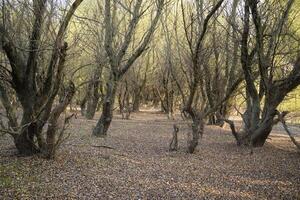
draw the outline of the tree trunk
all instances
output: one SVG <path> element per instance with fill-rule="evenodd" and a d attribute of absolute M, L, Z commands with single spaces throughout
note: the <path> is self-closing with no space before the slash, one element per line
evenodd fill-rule
<path fill-rule="evenodd" d="M 93 119 L 96 112 L 99 99 L 98 95 L 97 97 L 90 97 L 92 98 L 88 100 L 86 111 L 85 115 L 87 119 Z"/>
<path fill-rule="evenodd" d="M 133 110 L 131 111 L 135 112 L 138 112 L 140 109 L 140 93 L 136 93 L 134 94 L 133 105 Z"/>
<path fill-rule="evenodd" d="M 202 137 L 204 130 L 204 122 L 201 116 L 197 116 L 193 119 L 192 128 L 192 135 L 189 136 L 188 143 L 188 153 L 194 153 L 195 150 L 198 145 L 200 137 Z"/>
<path fill-rule="evenodd" d="M 175 124 L 174 123 L 173 128 L 174 128 L 173 135 L 172 139 L 169 145 L 169 151 L 177 151 L 178 147 L 178 137 L 177 133 L 179 132 L 179 129 L 177 125 Z"/>
<path fill-rule="evenodd" d="M 37 131 L 42 130 L 38 129 L 37 124 L 36 122 L 32 122 L 32 116 L 31 112 L 27 111 L 24 111 L 23 116 L 21 127 L 22 127 L 20 134 L 15 136 L 14 138 L 14 142 L 19 154 L 27 156 L 33 155 L 41 151 L 39 149 L 35 144 L 34 141 L 34 136 L 38 134 Z"/>
<path fill-rule="evenodd" d="M 81 101 L 80 103 L 80 107 L 81 115 L 84 116 L 85 116 L 86 110 L 87 95 L 87 92 L 84 97 Z"/>
<path fill-rule="evenodd" d="M 92 76 L 92 78 L 88 88 L 89 90 L 90 95 L 87 98 L 86 119 L 93 119 L 94 116 L 96 111 L 98 102 L 100 97 L 99 91 L 100 83 L 100 79 L 102 71 L 102 66 L 98 67 L 97 67 Z"/>
<path fill-rule="evenodd" d="M 257 128 L 251 135 L 251 145 L 254 147 L 260 147 L 264 145 L 266 141 L 272 130 L 274 123 L 274 118 L 276 114 L 276 109 L 268 106 L 266 107 L 269 107 L 267 112 L 263 117 L 263 119 L 261 119 L 260 123 L 257 127 Z"/>
<path fill-rule="evenodd" d="M 110 78 L 109 82 L 107 84 L 107 93 L 106 93 L 104 101 L 102 105 L 102 112 L 101 116 L 96 125 L 96 126 L 93 131 L 93 135 L 97 136 L 98 137 L 105 137 L 107 134 L 108 129 L 111 123 L 113 115 L 114 104 L 115 100 L 117 85 L 117 78 L 112 75 L 110 76 L 114 78 Z"/>
<path fill-rule="evenodd" d="M 221 128 L 224 124 L 224 119 L 226 119 L 228 114 L 227 106 L 226 105 L 222 105 L 217 111 L 209 115 L 208 120 L 208 125 L 212 125 L 221 126 Z"/>
<path fill-rule="evenodd" d="M 34 143 L 33 138 L 29 138 L 28 135 L 29 135 L 28 133 L 29 129 L 28 128 L 22 132 L 21 135 L 18 136 L 14 138 L 14 142 L 17 149 L 20 155 L 29 156 L 33 155 L 40 152 L 37 148 Z"/>
<path fill-rule="evenodd" d="M 174 119 L 173 111 L 174 103 L 174 93 L 173 88 L 172 90 L 168 92 L 168 96 L 167 100 L 168 100 L 167 104 L 168 108 L 168 114 L 167 112 L 168 116 L 168 119 Z"/>
<path fill-rule="evenodd" d="M 11 103 L 12 99 L 10 95 L 9 96 L 8 88 L 6 88 L 4 84 L 3 86 L 1 82 L 0 83 L 0 99 L 6 111 L 7 118 L 9 119 L 8 122 L 9 127 L 13 129 L 16 129 L 18 126 L 16 111 L 16 109 L 17 107 Z"/>

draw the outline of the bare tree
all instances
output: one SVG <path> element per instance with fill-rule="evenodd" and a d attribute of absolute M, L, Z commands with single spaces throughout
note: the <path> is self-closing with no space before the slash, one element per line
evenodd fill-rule
<path fill-rule="evenodd" d="M 23 31 L 30 30 L 29 37 L 20 37 L 17 41 L 23 40 L 22 42 L 29 45 L 23 48 L 19 46 L 12 37 L 13 28 L 18 27 L 19 22 L 14 20 L 7 10 L 11 4 L 2 5 L 2 19 L 0 25 L 0 29 L 1 47 L 9 62 L 11 71 L 9 71 L 11 85 L 21 105 L 23 113 L 21 122 L 17 125 L 15 120 L 9 119 L 11 126 L 9 130 L 2 130 L 12 135 L 16 146 L 20 154 L 30 155 L 41 152 L 48 158 L 53 158 L 58 142 L 56 139 L 62 138 L 57 134 L 57 128 L 58 118 L 70 102 L 75 92 L 74 84 L 70 82 L 64 98 L 58 105 L 54 107 L 55 98 L 63 81 L 63 74 L 67 55 L 68 45 L 64 40 L 65 34 L 70 21 L 74 13 L 83 0 L 75 0 L 65 14 L 55 35 L 51 49 L 51 55 L 47 58 L 44 41 L 45 24 L 52 23 L 51 15 L 48 22 L 44 23 L 47 11 L 47 0 L 32 0 L 33 23 L 28 23 L 28 28 Z M 2 96 L 8 97 L 7 90 L 0 87 Z M 43 134 L 43 126 L 48 125 L 45 137 Z M 13 115 L 8 105 L 6 111 L 9 115 Z M 1 98 L 5 105 L 10 103 L 5 98 Z M 6 69 L 1 68 L 1 70 L 10 70 Z"/>
<path fill-rule="evenodd" d="M 227 20 L 226 27 L 220 29 L 217 25 L 218 21 L 216 19 L 213 23 L 213 30 L 211 38 L 211 49 L 212 53 L 210 63 L 214 63 L 210 65 L 212 66 L 204 65 L 204 84 L 201 86 L 203 87 L 207 97 L 207 104 L 205 109 L 208 110 L 215 107 L 230 91 L 234 83 L 235 84 L 239 85 L 244 79 L 240 64 L 238 61 L 239 42 L 240 37 L 237 28 L 237 9 L 239 0 L 235 0 L 229 5 L 231 9 L 229 15 L 226 19 Z M 209 116 L 209 124 L 221 125 L 223 124 L 222 119 L 227 117 L 231 108 L 230 101 L 234 96 L 233 93 L 230 98 L 229 98 L 220 105 L 216 112 L 211 113 Z M 224 38 L 224 43 L 220 42 L 220 38 Z"/>
<path fill-rule="evenodd" d="M 243 116 L 244 126 L 242 133 L 237 133 L 233 125 L 232 129 L 238 144 L 249 144 L 255 147 L 263 146 L 271 131 L 275 121 L 274 119 L 278 114 L 277 107 L 284 99 L 287 94 L 297 87 L 300 83 L 300 58 L 298 48 L 296 55 L 290 51 L 284 55 L 285 63 L 282 65 L 292 69 L 287 75 L 276 79 L 276 72 L 278 68 L 282 63 L 278 63 L 275 59 L 281 56 L 282 51 L 280 47 L 284 45 L 286 40 L 291 40 L 287 36 L 292 34 L 286 25 L 288 21 L 288 15 L 295 0 L 287 1 L 281 14 L 275 19 L 262 22 L 263 12 L 259 7 L 258 2 L 254 1 L 246 0 L 244 7 L 243 28 L 241 46 L 241 62 L 246 84 L 246 99 L 247 106 L 246 111 Z M 254 25 L 255 39 L 254 37 L 255 44 L 251 51 L 251 23 L 250 18 L 251 16 Z M 256 77 L 258 78 L 259 86 L 256 86 Z M 270 6 L 267 1 L 264 6 Z M 265 12 L 267 15 L 272 13 Z M 288 60 L 295 60 L 291 61 L 285 62 Z"/>
<path fill-rule="evenodd" d="M 133 35 L 134 35 L 137 28 L 137 26 L 146 10 L 142 10 L 142 0 L 136 0 L 134 5 L 133 10 L 127 11 L 130 13 L 131 17 L 122 42 L 120 42 L 121 38 L 118 38 L 119 48 L 114 47 L 115 41 L 114 42 L 116 31 L 115 17 L 112 13 L 112 9 L 114 9 L 113 14 L 117 13 L 116 12 L 116 2 L 114 1 L 112 5 L 111 0 L 105 0 L 105 10 L 104 8 L 105 15 L 104 19 L 105 29 L 105 49 L 108 57 L 110 69 L 110 74 L 109 79 L 106 85 L 106 92 L 103 103 L 102 108 L 102 113 L 100 118 L 98 121 L 96 126 L 93 131 L 93 135 L 98 136 L 106 136 L 109 127 L 112 120 L 113 114 L 113 109 L 115 98 L 117 86 L 119 81 L 132 65 L 139 56 L 145 51 L 150 40 L 154 32 L 160 16 L 163 10 L 164 0 L 160 0 L 156 1 L 157 8 L 155 12 L 155 15 L 151 21 L 148 29 L 145 33 L 142 40 L 137 48 L 132 52 L 131 52 L 125 62 L 123 59 L 127 52 L 128 55 L 128 48 L 131 43 Z"/>
<path fill-rule="evenodd" d="M 201 18 L 202 20 L 204 16 L 200 16 L 196 17 L 201 20 L 197 22 L 201 23 L 200 24 L 199 33 L 194 41 L 188 34 L 188 30 L 194 31 L 188 27 L 187 24 L 184 7 L 181 1 L 182 9 L 183 19 L 185 26 L 186 38 L 188 42 L 192 61 L 192 70 L 193 74 L 189 89 L 189 93 L 186 99 L 185 106 L 184 104 L 183 112 L 188 114 L 191 118 L 193 122 L 192 125 L 192 134 L 189 138 L 188 143 L 188 152 L 193 153 L 198 144 L 199 140 L 202 135 L 204 130 L 204 119 L 205 115 L 203 112 L 203 107 L 199 109 L 196 102 L 198 100 L 195 98 L 197 91 L 198 87 L 202 80 L 201 75 L 201 62 L 203 62 L 205 58 L 203 54 L 203 43 L 205 36 L 207 32 L 208 24 L 212 17 L 221 6 L 224 0 L 221 0 L 216 3 L 211 10 L 204 19 L 202 22 Z M 201 6 L 202 0 L 196 3 L 198 10 L 202 10 L 202 4 Z M 203 12 L 200 14 L 203 15 Z"/>

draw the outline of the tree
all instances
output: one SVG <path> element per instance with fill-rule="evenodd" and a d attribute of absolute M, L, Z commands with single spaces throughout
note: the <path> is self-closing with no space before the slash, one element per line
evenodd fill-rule
<path fill-rule="evenodd" d="M 240 85 L 244 79 L 243 75 L 238 58 L 239 58 L 238 52 L 239 50 L 239 38 L 238 30 L 236 30 L 237 24 L 237 9 L 239 0 L 234 0 L 232 4 L 228 5 L 231 9 L 225 19 L 226 19 L 225 27 L 221 28 L 217 26 L 217 19 L 213 23 L 213 31 L 211 35 L 211 47 L 207 46 L 206 48 L 211 49 L 210 64 L 212 66 L 204 65 L 204 84 L 201 86 L 205 92 L 207 97 L 207 102 L 205 110 L 208 110 L 218 106 L 217 112 L 212 112 L 209 116 L 209 124 L 216 125 L 222 125 L 223 123 L 222 119 L 227 117 L 231 108 L 230 101 L 234 96 L 233 93 L 234 91 L 230 91 L 234 84 Z M 229 92 L 233 92 L 228 99 L 219 105 L 218 104 L 224 99 L 226 94 L 231 93 Z M 223 41 L 225 42 L 220 42 L 220 38 L 224 38 Z"/>
<path fill-rule="evenodd" d="M 205 36 L 207 32 L 208 23 L 212 17 L 221 6 L 224 0 L 219 0 L 213 7 L 204 19 L 203 14 L 203 1 L 196 2 L 197 9 L 198 11 L 196 15 L 201 28 L 197 27 L 199 31 L 195 39 L 189 36 L 188 31 L 193 31 L 193 27 L 188 27 L 186 20 L 185 11 L 181 0 L 182 10 L 182 14 L 183 18 L 186 37 L 189 47 L 191 59 L 192 79 L 189 86 L 189 92 L 186 98 L 185 104 L 182 110 L 182 112 L 190 116 L 192 120 L 192 134 L 188 140 L 188 152 L 193 153 L 198 144 L 200 137 L 203 133 L 204 125 L 204 119 L 207 114 L 203 112 L 203 106 L 199 107 L 197 106 L 197 102 L 200 98 L 195 98 L 199 85 L 202 84 L 201 72 L 202 70 L 201 63 L 205 62 L 205 58 L 203 48 L 203 44 Z M 191 19 L 192 23 L 193 25 L 193 19 Z"/>
<path fill-rule="evenodd" d="M 237 90 L 243 79 L 242 73 L 238 70 L 237 59 L 238 44 L 236 35 L 231 39 L 225 40 L 224 46 L 217 38 L 225 37 L 224 32 L 229 34 L 233 33 L 236 34 L 236 30 L 230 30 L 230 25 L 234 29 L 235 21 L 229 20 L 234 18 L 238 1 L 234 1 L 231 8 L 233 12 L 229 18 L 228 28 L 223 26 L 224 22 L 218 21 L 225 6 L 221 9 L 223 1 L 216 1 L 213 7 L 207 11 L 204 10 L 204 1 L 188 2 L 180 1 L 183 28 L 183 33 L 184 41 L 181 40 L 182 37 L 180 31 L 175 28 L 175 34 L 174 38 L 177 49 L 172 51 L 170 47 L 172 43 L 170 37 L 167 37 L 167 43 L 169 47 L 166 54 L 172 55 L 172 59 L 168 58 L 168 63 L 171 67 L 171 74 L 173 81 L 173 85 L 177 87 L 177 92 L 181 97 L 182 104 L 181 111 L 184 117 L 192 120 L 192 130 L 188 138 L 188 152 L 193 154 L 198 144 L 200 138 L 203 134 L 205 122 L 209 118 L 217 116 L 221 119 L 223 114 L 225 116 L 229 100 Z M 234 50 L 226 54 L 226 45 L 234 45 Z M 178 58 L 175 60 L 172 52 L 178 52 Z M 217 23 L 223 24 L 217 27 Z M 180 72 L 181 77 L 177 74 Z"/>
<path fill-rule="evenodd" d="M 291 38 L 293 38 L 293 34 L 287 25 L 290 11 L 295 0 L 288 0 L 284 7 L 278 10 L 282 10 L 281 14 L 271 19 L 273 13 L 267 12 L 263 14 L 263 10 L 259 6 L 258 2 L 254 1 L 246 0 L 244 7 L 243 27 L 241 45 L 241 62 L 246 84 L 246 102 L 247 106 L 246 111 L 243 115 L 244 127 L 243 132 L 237 133 L 233 124 L 231 127 L 238 144 L 249 144 L 254 147 L 259 147 L 264 145 L 271 131 L 274 124 L 276 124 L 276 116 L 279 117 L 277 109 L 278 105 L 284 100 L 285 96 L 300 84 L 300 56 L 294 53 L 286 45 L 286 41 L 290 42 Z M 250 15 L 254 25 L 255 38 L 252 39 L 255 41 L 251 51 L 251 41 L 250 34 L 251 28 Z M 285 68 L 291 70 L 286 75 L 276 76 L 280 66 L 289 66 Z M 265 4 L 266 8 L 277 5 L 265 2 Z M 264 15 L 268 15 L 270 20 L 263 22 Z M 283 49 L 286 53 L 283 54 Z M 258 88 L 257 85 L 257 78 L 258 80 Z"/>
<path fill-rule="evenodd" d="M 82 47 L 80 48 L 84 53 L 76 60 L 83 60 L 90 64 L 83 65 L 83 67 L 78 71 L 82 72 L 76 79 L 81 79 L 80 84 L 83 84 L 82 90 L 83 96 L 80 103 L 81 111 L 82 115 L 89 119 L 93 119 L 96 112 L 99 107 L 98 105 L 102 102 L 103 90 L 103 86 L 105 82 L 106 76 L 105 78 L 107 63 L 107 58 L 105 53 L 104 44 L 104 28 L 102 22 L 104 16 L 102 15 L 103 7 L 101 0 L 100 1 L 92 2 L 81 12 L 83 12 L 82 16 L 76 16 L 80 21 L 79 28 L 80 26 L 80 34 L 84 35 L 81 39 L 80 43 Z"/>
<path fill-rule="evenodd" d="M 115 0 L 112 4 L 111 0 L 105 0 L 105 6 L 104 11 L 105 15 L 104 19 L 105 33 L 105 49 L 108 57 L 110 70 L 109 80 L 106 84 L 106 92 L 103 103 L 102 108 L 102 113 L 100 118 L 98 121 L 96 126 L 93 131 L 93 135 L 103 137 L 107 135 L 107 131 L 109 127 L 112 120 L 113 114 L 113 109 L 118 83 L 124 75 L 136 60 L 145 51 L 150 40 L 154 32 L 160 16 L 163 10 L 164 0 L 160 0 L 156 1 L 157 9 L 154 18 L 151 20 L 150 25 L 146 32 L 144 34 L 142 40 L 137 48 L 133 52 L 129 53 L 128 48 L 131 43 L 133 36 L 142 17 L 148 8 L 146 10 L 142 10 L 142 0 L 136 0 L 132 10 L 119 2 L 122 9 L 127 11 L 131 16 L 129 23 L 124 35 L 123 41 L 121 41 L 121 38 L 117 38 L 119 44 L 120 42 L 119 48 L 115 46 L 115 36 L 117 31 L 116 16 L 117 3 Z M 123 59 L 126 54 L 131 54 L 127 58 L 125 62 Z M 130 4 L 133 5 L 133 2 Z"/>
<path fill-rule="evenodd" d="M 58 120 L 61 114 L 70 102 L 75 92 L 74 84 L 70 82 L 62 101 L 54 107 L 55 100 L 63 80 L 63 76 L 68 48 L 68 44 L 64 41 L 64 37 L 72 16 L 83 0 L 75 0 L 64 16 L 51 46 L 51 56 L 47 55 L 45 38 L 51 23 L 55 23 L 51 12 L 46 18 L 48 0 L 32 0 L 33 23 L 27 23 L 23 31 L 30 30 L 27 37 L 21 36 L 15 40 L 12 36 L 11 32 L 16 31 L 15 28 L 24 28 L 20 24 L 18 20 L 11 11 L 20 9 L 24 9 L 22 3 L 16 5 L 15 9 L 9 7 L 13 4 L 2 4 L 2 19 L 0 25 L 1 48 L 8 59 L 10 69 L 1 67 L 1 70 L 7 71 L 10 79 L 9 81 L 21 105 L 22 109 L 22 118 L 20 124 L 17 124 L 16 115 L 11 111 L 10 106 L 6 106 L 6 111 L 11 117 L 9 130 L 1 130 L 7 132 L 13 137 L 15 145 L 20 153 L 26 155 L 30 155 L 41 152 L 48 158 L 52 158 L 55 154 L 56 148 L 61 141 L 63 130 L 59 133 L 57 128 Z M 3 105 L 10 105 L 9 96 L 1 80 L 1 90 Z M 43 129 L 47 123 L 48 127 L 44 136 Z M 49 4 L 50 10 L 57 5 Z M 47 23 L 44 22 L 47 18 Z"/>

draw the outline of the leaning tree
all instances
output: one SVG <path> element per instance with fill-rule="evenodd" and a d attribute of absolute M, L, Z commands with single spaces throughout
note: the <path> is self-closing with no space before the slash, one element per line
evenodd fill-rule
<path fill-rule="evenodd" d="M 20 154 L 29 155 L 40 153 L 51 159 L 54 156 L 56 148 L 61 141 L 64 128 L 60 131 L 58 129 L 58 120 L 61 114 L 70 102 L 75 92 L 74 84 L 70 82 L 63 96 L 55 107 L 55 103 L 57 95 L 63 82 L 63 77 L 67 53 L 68 45 L 65 41 L 65 35 L 67 28 L 74 13 L 83 0 L 75 0 L 68 10 L 64 14 L 60 22 L 58 29 L 53 29 L 58 22 L 57 18 L 54 19 L 57 13 L 57 6 L 54 1 L 40 0 L 34 0 L 15 3 L 7 1 L 2 1 L 2 18 L 0 24 L 0 28 L 1 48 L 3 53 L 8 61 L 8 66 L 1 66 L 2 74 L 6 74 L 6 80 L 1 79 L 0 87 L 1 99 L 6 110 L 9 121 L 9 126 L 5 129 L 1 129 L 1 132 L 9 133 L 13 138 L 16 147 Z M 12 90 L 20 103 L 22 110 L 22 120 L 18 122 L 17 117 L 18 113 L 13 113 L 10 102 L 11 102 L 9 90 Z"/>

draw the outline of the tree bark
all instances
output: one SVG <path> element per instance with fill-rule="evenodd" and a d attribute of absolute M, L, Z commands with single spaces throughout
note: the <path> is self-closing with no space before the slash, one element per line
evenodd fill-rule
<path fill-rule="evenodd" d="M 140 109 L 140 98 L 141 100 L 140 96 L 140 92 L 135 92 L 133 100 L 133 107 L 132 111 L 134 112 L 138 112 Z"/>
<path fill-rule="evenodd" d="M 65 66 L 66 54 L 68 46 L 64 40 L 65 32 L 74 13 L 83 0 L 75 0 L 66 13 L 60 24 L 59 28 L 54 41 L 49 63 L 42 62 L 40 58 L 46 56 L 40 49 L 42 41 L 44 15 L 47 9 L 47 0 L 39 0 L 33 2 L 32 9 L 28 8 L 33 14 L 34 20 L 30 27 L 25 27 L 32 31 L 29 37 L 29 42 L 24 38 L 23 42 L 29 44 L 27 50 L 17 49 L 12 38 L 10 36 L 10 29 L 6 31 L 5 20 L 0 23 L 0 31 L 1 47 L 4 51 L 10 63 L 12 80 L 12 86 L 15 91 L 23 110 L 23 114 L 21 124 L 15 129 L 16 134 L 12 134 L 16 147 L 21 155 L 30 155 L 44 151 L 47 147 L 42 132 L 44 126 L 50 117 L 49 126 L 54 125 L 60 115 L 65 109 L 67 105 L 70 101 L 58 112 L 52 107 L 63 79 L 63 71 Z M 46 70 L 45 74 L 39 73 L 39 65 Z M 17 120 L 9 119 L 12 124 L 17 123 Z M 52 114 L 56 120 L 51 122 Z M 35 139 L 39 142 L 35 145 Z M 41 81 L 39 76 L 43 77 Z"/>
<path fill-rule="evenodd" d="M 86 118 L 89 119 L 93 119 L 95 115 L 98 103 L 99 97 L 92 97 L 88 102 L 86 112 Z"/>
<path fill-rule="evenodd" d="M 97 136 L 98 137 L 105 137 L 107 134 L 107 132 L 112 120 L 113 114 L 114 105 L 117 87 L 118 80 L 116 76 L 112 74 L 111 75 L 109 82 L 107 84 L 107 92 L 105 96 L 104 101 L 102 105 L 102 112 L 101 116 L 96 125 L 96 126 L 93 131 L 93 135 Z"/>
<path fill-rule="evenodd" d="M 101 66 L 97 66 L 96 70 L 94 70 L 92 77 L 91 82 L 89 85 L 89 90 L 90 95 L 87 98 L 86 119 L 93 119 L 95 114 L 100 96 L 99 92 L 100 84 L 100 80 L 103 66 L 99 65 Z"/>
<path fill-rule="evenodd" d="M 188 153 L 194 153 L 195 150 L 198 145 L 200 137 L 202 137 L 202 136 L 204 132 L 204 122 L 202 117 L 201 114 L 196 114 L 198 115 L 194 115 L 192 119 L 193 120 L 192 127 L 192 135 L 189 136 L 188 143 Z"/>
<path fill-rule="evenodd" d="M 18 136 L 14 137 L 14 142 L 17 149 L 20 155 L 29 156 L 33 155 L 40 152 L 40 149 L 35 145 L 34 140 L 34 135 L 38 134 L 35 132 L 37 128 L 35 123 L 33 123 L 29 125 L 24 127 L 21 132 Z"/>

